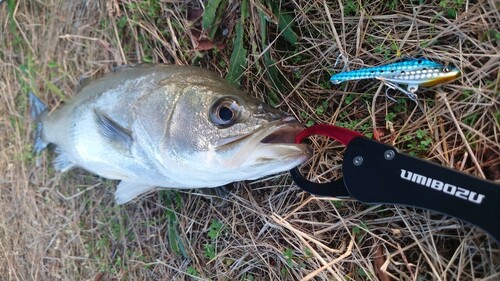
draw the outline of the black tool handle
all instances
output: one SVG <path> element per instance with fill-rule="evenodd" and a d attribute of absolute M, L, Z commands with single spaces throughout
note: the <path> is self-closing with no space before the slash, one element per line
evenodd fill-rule
<path fill-rule="evenodd" d="M 352 140 L 347 147 L 343 163 L 343 173 L 345 185 L 350 194 L 356 199 L 366 203 L 386 203 L 403 205 L 427 209 L 453 216 L 478 226 L 493 236 L 496 240 L 500 242 L 500 185 L 474 177 L 452 169 L 400 153 L 395 148 L 363 137 L 359 137 Z"/>

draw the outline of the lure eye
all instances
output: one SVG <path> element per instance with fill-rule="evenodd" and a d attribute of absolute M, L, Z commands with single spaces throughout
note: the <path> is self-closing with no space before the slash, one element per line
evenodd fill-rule
<path fill-rule="evenodd" d="M 445 66 L 442 71 L 446 73 L 451 71 L 451 69 L 447 66 Z"/>
<path fill-rule="evenodd" d="M 232 125 L 238 117 L 240 113 L 241 109 L 240 105 L 234 100 L 228 97 L 224 97 L 216 101 L 212 106 L 210 112 L 210 118 L 212 122 L 221 127 L 227 127 Z"/>

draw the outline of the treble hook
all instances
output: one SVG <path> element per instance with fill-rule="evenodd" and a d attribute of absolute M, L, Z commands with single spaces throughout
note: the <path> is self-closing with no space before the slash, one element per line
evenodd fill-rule
<path fill-rule="evenodd" d="M 335 60 L 334 69 L 338 65 L 341 58 L 342 58 L 343 63 L 344 61 L 344 66 L 341 72 L 344 72 L 347 68 L 349 62 L 347 57 L 344 54 L 340 53 L 337 57 L 336 62 Z"/>
<path fill-rule="evenodd" d="M 364 62 L 360 59 L 354 59 L 350 61 L 349 60 L 347 56 L 341 53 L 341 54 L 338 55 L 334 65 L 334 68 L 338 66 L 342 58 L 342 63 L 343 61 L 344 65 L 341 72 L 345 72 L 348 69 L 349 65 L 356 61 L 359 61 L 361 65 L 364 65 Z"/>
<path fill-rule="evenodd" d="M 390 100 L 394 102 L 397 102 L 396 99 L 393 98 L 389 93 L 390 90 L 395 90 L 395 89 L 388 85 L 384 83 L 385 87 L 386 85 L 387 87 L 385 91 L 385 96 Z"/>
<path fill-rule="evenodd" d="M 390 82 L 386 80 L 382 80 L 385 85 L 391 89 L 400 91 L 401 92 L 406 95 L 412 100 L 416 102 L 417 100 L 417 95 L 413 92 L 407 90 L 394 83 Z M 387 96 L 387 93 L 386 94 Z"/>
<path fill-rule="evenodd" d="M 419 102 L 418 97 L 414 92 L 418 89 L 418 87 L 416 88 L 409 85 L 409 88 L 413 89 L 413 91 L 409 91 L 405 89 L 394 83 L 388 81 L 382 78 L 376 78 L 378 79 L 382 81 L 382 82 L 387 88 L 385 92 L 386 97 L 391 100 L 395 102 L 397 102 L 393 97 L 389 95 L 389 90 L 396 90 L 401 92 L 407 96 L 410 99 L 416 103 L 420 110 L 425 114 L 425 110 L 421 103 Z"/>

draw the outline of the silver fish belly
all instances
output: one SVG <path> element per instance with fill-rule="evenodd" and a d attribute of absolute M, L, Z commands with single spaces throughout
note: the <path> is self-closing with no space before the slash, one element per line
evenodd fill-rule
<path fill-rule="evenodd" d="M 307 146 L 293 143 L 295 137 L 303 128 L 302 124 L 286 114 L 267 105 L 233 87 L 213 72 L 196 67 L 157 65 L 140 65 L 121 69 L 82 87 L 78 93 L 64 105 L 50 112 L 36 96 L 30 95 L 33 115 L 38 124 L 35 138 L 35 149 L 38 153 L 50 143 L 55 144 L 58 155 L 55 161 L 56 169 L 63 172 L 75 167 L 79 167 L 109 179 L 121 180 L 115 195 L 118 203 L 123 204 L 157 187 L 172 188 L 190 188 L 215 187 L 236 181 L 255 179 L 288 170 L 308 159 L 310 152 Z"/>

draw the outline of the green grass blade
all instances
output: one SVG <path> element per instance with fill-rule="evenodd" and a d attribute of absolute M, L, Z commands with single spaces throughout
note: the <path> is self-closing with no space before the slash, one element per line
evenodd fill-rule
<path fill-rule="evenodd" d="M 169 227 L 169 235 L 168 233 L 169 246 L 170 250 L 176 254 L 180 255 L 181 253 L 181 252 L 178 245 L 178 239 L 177 234 L 175 230 L 175 226 L 172 224 L 170 224 Z"/>
<path fill-rule="evenodd" d="M 227 0 L 210 0 L 206 5 L 202 20 L 202 26 L 204 30 L 208 30 L 208 36 L 210 40 L 214 40 L 213 39 L 218 29 L 217 26 L 221 19 L 225 5 L 227 4 Z"/>
<path fill-rule="evenodd" d="M 246 56 L 248 51 L 244 46 L 244 40 L 243 42 L 244 34 L 244 23 L 245 19 L 248 15 L 247 8 L 247 2 L 246 0 L 242 2 L 241 11 L 241 20 L 237 23 L 235 28 L 236 32 L 236 39 L 234 40 L 234 44 L 233 51 L 231 55 L 229 69 L 228 73 L 225 78 L 225 79 L 231 83 L 239 85 L 241 80 L 241 77 L 245 70 L 247 62 Z"/>
<path fill-rule="evenodd" d="M 278 15 L 279 20 L 278 27 L 279 30 L 284 39 L 290 43 L 295 46 L 296 42 L 297 44 L 298 37 L 291 27 L 293 26 L 293 22 L 294 18 L 289 14 L 287 13 L 283 13 L 279 12 Z"/>
<path fill-rule="evenodd" d="M 282 37 L 291 44 L 294 45 L 298 42 L 298 38 L 297 34 L 293 31 L 292 27 L 294 26 L 294 18 L 292 15 L 293 11 L 284 11 L 281 9 L 281 5 L 279 1 L 268 0 L 268 4 L 271 8 L 273 14 L 277 17 L 278 21 L 278 29 Z"/>
<path fill-rule="evenodd" d="M 206 4 L 205 9 L 202 20 L 202 23 L 203 29 L 208 29 L 212 27 L 214 25 L 218 8 L 222 0 L 211 0 Z"/>
<path fill-rule="evenodd" d="M 275 64 L 274 60 L 271 57 L 270 53 L 267 50 L 263 55 L 264 64 L 268 74 L 268 76 L 272 83 L 275 89 L 280 91 L 284 91 L 285 87 L 281 81 L 281 76 L 278 69 Z M 262 29 L 261 38 L 262 42 L 267 42 L 267 31 L 266 33 L 267 20 L 265 16 L 262 12 L 259 12 L 260 21 L 261 29 Z M 279 103 L 279 98 L 276 92 L 272 89 L 267 93 L 268 103 L 274 106 Z M 263 46 L 265 50 L 267 48 L 267 44 Z"/>
<path fill-rule="evenodd" d="M 236 26 L 236 33 L 237 35 L 234 41 L 234 46 L 233 51 L 231 55 L 229 69 L 228 73 L 225 79 L 230 82 L 239 85 L 241 80 L 241 77 L 245 69 L 247 61 L 246 59 L 247 53 L 247 49 L 243 45 L 243 37 L 244 29 L 243 25 L 239 22 Z"/>

